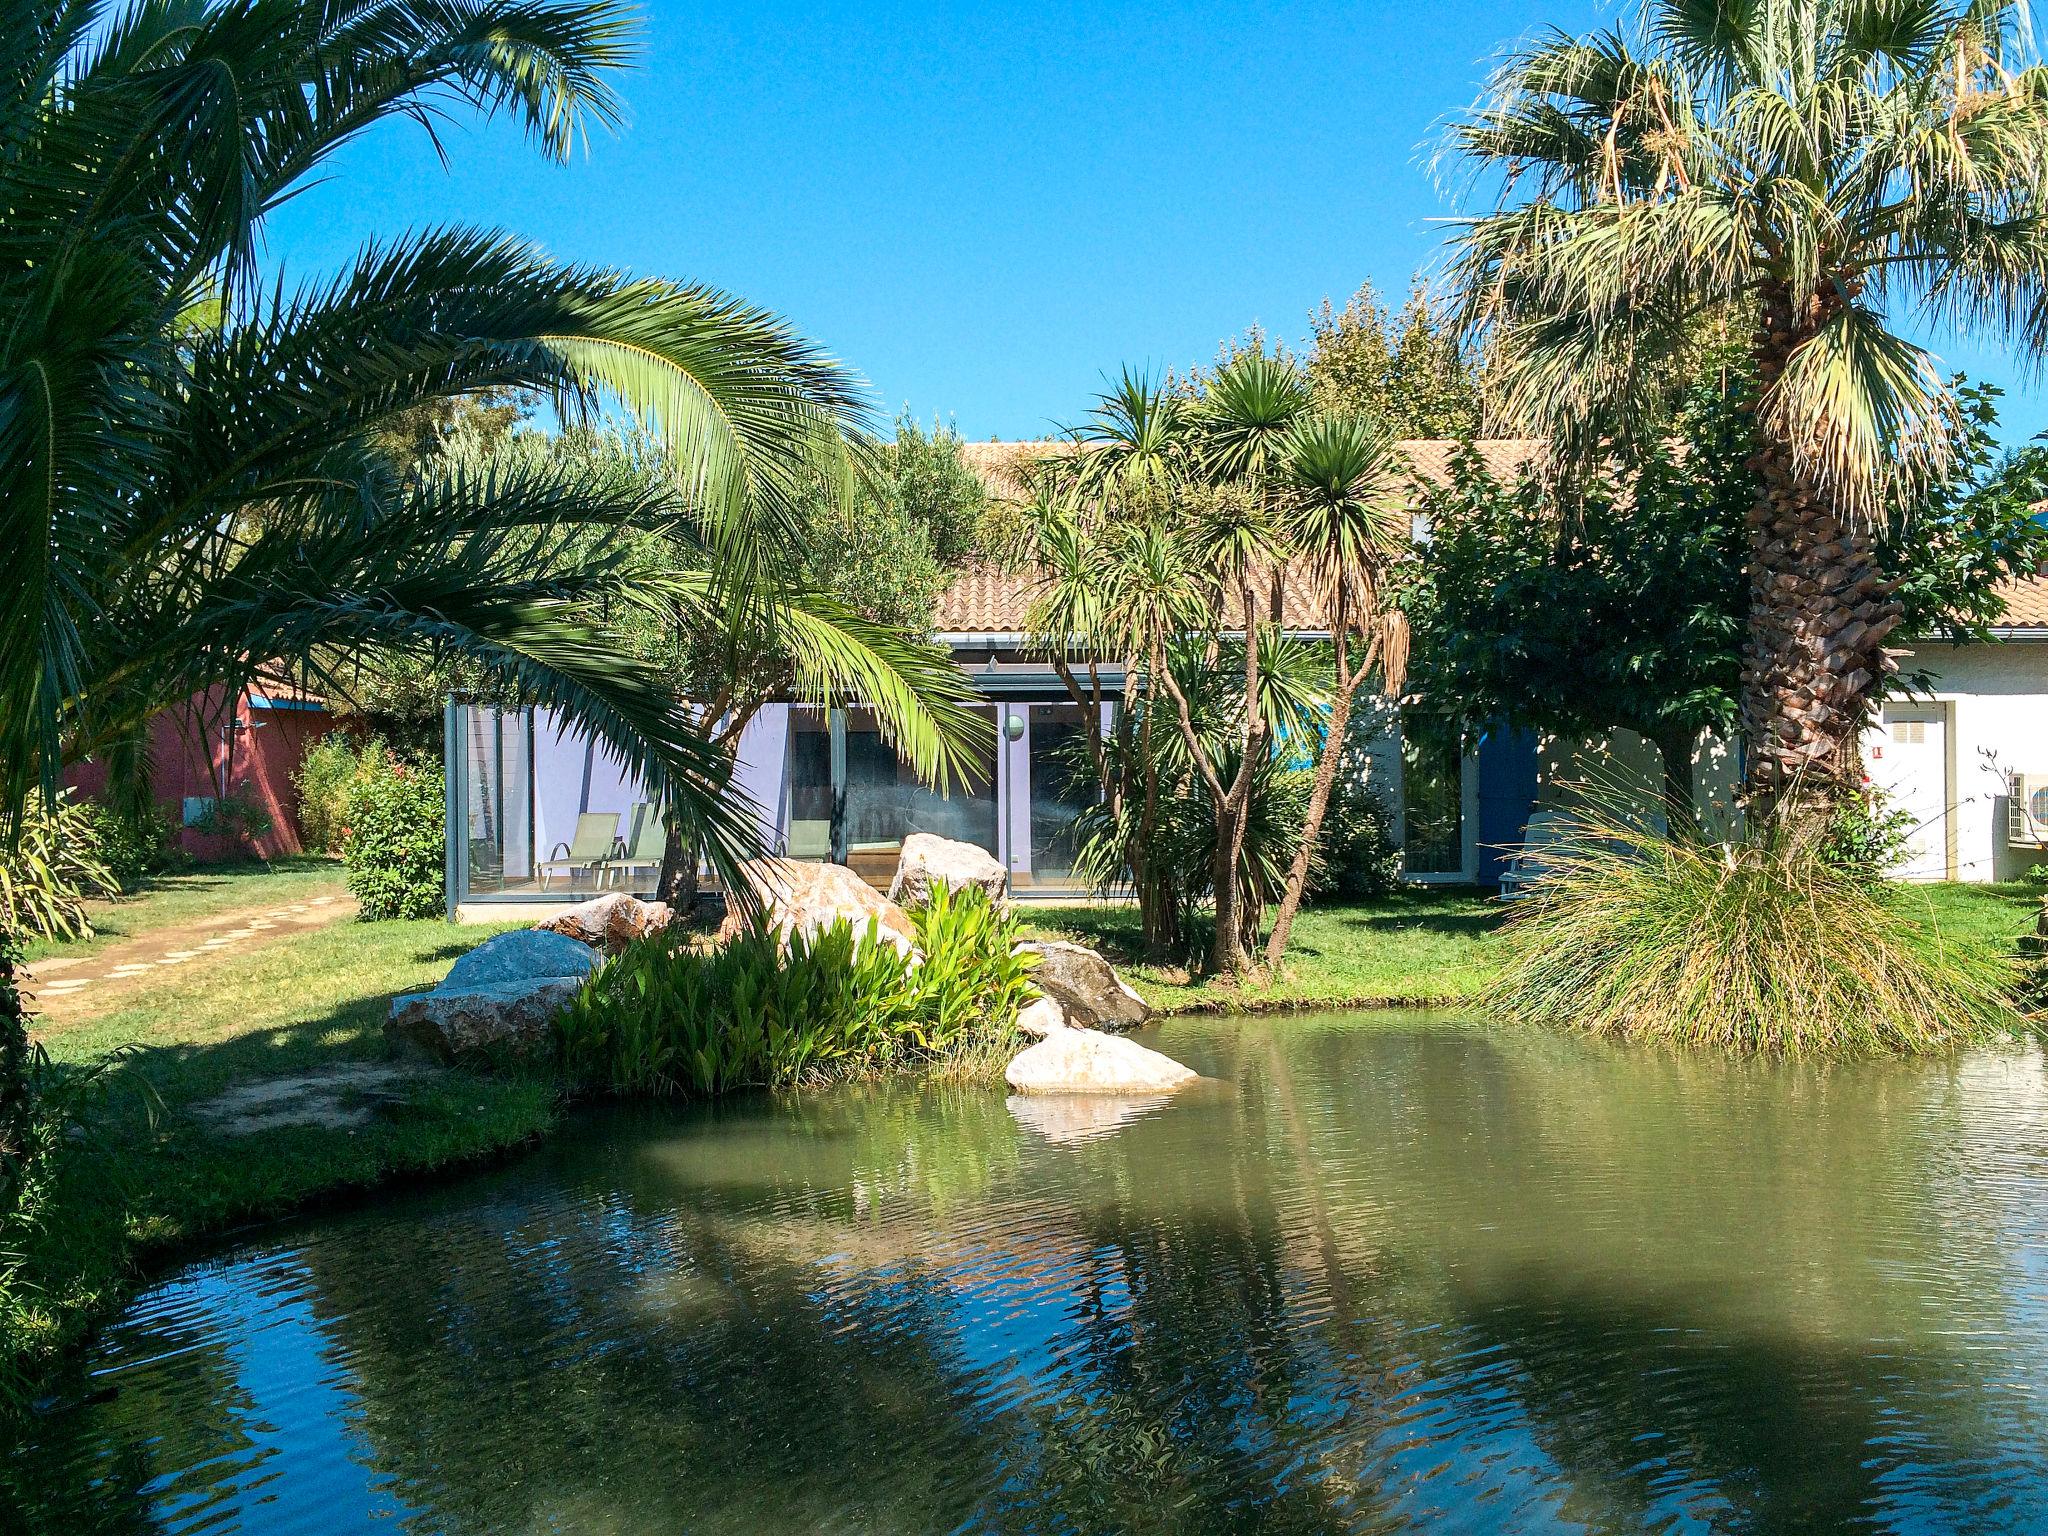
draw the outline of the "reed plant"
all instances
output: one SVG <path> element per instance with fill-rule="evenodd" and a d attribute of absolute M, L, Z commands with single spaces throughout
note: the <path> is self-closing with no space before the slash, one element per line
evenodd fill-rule
<path fill-rule="evenodd" d="M 757 926 L 716 949 L 698 949 L 662 934 L 638 941 L 599 969 L 566 1010 L 558 1029 L 559 1056 L 567 1078 L 589 1090 L 620 1095 L 713 1095 L 745 1087 L 789 1085 L 916 1064 L 987 1059 L 1013 1037 L 1014 1018 L 1029 997 L 1028 956 L 1014 951 L 1014 923 L 978 891 L 940 891 L 927 906 L 911 911 L 918 947 L 914 955 L 843 921 L 814 934 L 796 931 L 785 944 Z"/>
<path fill-rule="evenodd" d="M 1909 892 L 1844 866 L 1824 839 L 1775 826 L 1722 842 L 1695 831 L 1666 836 L 1604 811 L 1580 812 L 1543 856 L 1543 867 L 1505 929 L 1505 962 L 1486 1000 L 1506 1015 L 1618 1037 L 1713 1047 L 1747 1053 L 1860 1054 L 1937 1051 L 2021 1026 L 2011 1000 L 2017 963 L 1988 947 L 1950 940 Z"/>

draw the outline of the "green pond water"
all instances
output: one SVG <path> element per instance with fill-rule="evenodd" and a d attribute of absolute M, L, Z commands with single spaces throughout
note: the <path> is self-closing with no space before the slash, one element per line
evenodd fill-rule
<path fill-rule="evenodd" d="M 1217 1081 L 1164 1106 L 1007 1101 L 999 1089 L 900 1082 L 696 1109 L 607 1111 L 504 1169 L 259 1233 L 149 1288 L 98 1343 L 86 1401 L 45 1418 L 4 1465 L 20 1531 L 545 1533 L 1055 1531 L 2042 1531 L 2048 1524 L 2048 1066 L 2036 1050 L 1826 1068 L 1680 1058 L 1423 1014 L 1183 1022 L 1153 1040 Z"/>

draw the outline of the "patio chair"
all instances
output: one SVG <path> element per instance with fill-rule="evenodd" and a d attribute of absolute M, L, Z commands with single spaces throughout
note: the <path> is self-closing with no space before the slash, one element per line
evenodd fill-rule
<path fill-rule="evenodd" d="M 628 890 L 637 888 L 637 884 L 631 877 L 635 871 L 646 870 L 650 887 L 659 873 L 666 847 L 666 828 L 655 804 L 642 802 L 631 806 L 628 815 L 628 831 L 618 855 L 605 861 L 601 867 L 600 883 Z"/>
<path fill-rule="evenodd" d="M 1505 902 L 1524 898 L 1528 893 L 1528 888 L 1548 869 L 1542 853 L 1560 840 L 1564 829 L 1564 819 L 1557 811 L 1539 810 L 1530 815 L 1521 845 L 1505 861 L 1501 874 L 1499 899 Z"/>
<path fill-rule="evenodd" d="M 558 872 L 565 873 L 572 888 L 578 871 L 595 872 L 616 853 L 619 816 L 616 812 L 595 813 L 587 812 L 579 815 L 572 841 L 555 843 L 549 859 L 538 862 L 537 870 L 542 890 L 547 890 L 551 874 Z"/>

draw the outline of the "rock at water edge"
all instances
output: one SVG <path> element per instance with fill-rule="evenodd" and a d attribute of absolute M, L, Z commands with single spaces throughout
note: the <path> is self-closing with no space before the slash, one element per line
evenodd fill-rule
<path fill-rule="evenodd" d="M 1123 1033 L 1141 1026 L 1151 1018 L 1152 1009 L 1115 971 L 1098 952 L 1081 945 L 1065 941 L 1035 940 L 1019 943 L 1017 950 L 1038 955 L 1038 962 L 1029 975 L 1033 985 L 1059 1003 L 1069 1025 Z"/>
<path fill-rule="evenodd" d="M 1021 1094 L 1108 1094 L 1141 1095 L 1173 1092 L 1198 1080 L 1198 1074 L 1172 1059 L 1129 1040 L 1086 1029 L 1068 1028 L 1056 1031 L 1018 1054 L 1009 1064 L 1005 1076 L 1010 1088 Z"/>

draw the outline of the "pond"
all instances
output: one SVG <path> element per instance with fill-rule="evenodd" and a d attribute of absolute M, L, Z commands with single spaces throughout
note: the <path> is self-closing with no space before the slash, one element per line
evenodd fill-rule
<path fill-rule="evenodd" d="M 1157 1041 L 1217 1081 L 1163 1107 L 1020 1103 L 986 1087 L 898 1082 L 704 1108 L 605 1112 L 504 1169 L 269 1230 L 148 1289 L 99 1343 L 90 1400 L 44 1421 L 6 1470 L 30 1531 L 521 1533 L 1063 1531 L 1762 1531 L 1866 1525 L 1884 1531 L 2040 1531 L 2048 1496 L 2048 1070 L 2037 1050 L 1825 1068 L 1679 1058 L 1424 1014 L 1181 1022 Z"/>

